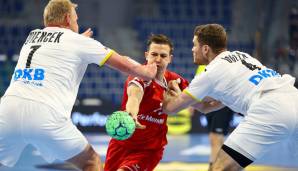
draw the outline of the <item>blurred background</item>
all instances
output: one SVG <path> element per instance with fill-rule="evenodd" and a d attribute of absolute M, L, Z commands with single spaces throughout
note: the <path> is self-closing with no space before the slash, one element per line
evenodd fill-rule
<path fill-rule="evenodd" d="M 175 49 L 173 63 L 169 65 L 169 69 L 182 75 L 190 81 L 194 76 L 197 66 L 192 63 L 192 46 L 193 30 L 196 25 L 208 23 L 218 23 L 223 25 L 228 33 L 228 50 L 238 50 L 246 52 L 257 58 L 265 65 L 276 70 L 280 73 L 289 73 L 298 79 L 298 0 L 173 0 L 73 0 L 78 6 L 79 23 L 81 32 L 90 27 L 94 30 L 94 38 L 106 46 L 115 50 L 121 54 L 129 56 L 140 62 L 144 62 L 144 55 L 146 40 L 151 33 L 168 35 L 173 41 Z M 85 133 L 105 133 L 104 127 L 107 116 L 114 111 L 118 110 L 122 99 L 123 87 L 126 76 L 107 67 L 100 68 L 95 65 L 90 65 L 83 79 L 72 115 L 73 122 Z M 33 29 L 43 27 L 43 10 L 48 1 L 44 0 L 0 0 L 0 96 L 2 96 L 9 84 L 21 48 L 29 32 Z M 176 116 L 169 118 L 169 135 L 186 135 L 196 133 L 206 133 L 206 119 L 201 113 L 191 114 L 187 112 L 182 112 Z M 236 114 L 231 124 L 232 129 L 239 123 L 241 117 Z"/>

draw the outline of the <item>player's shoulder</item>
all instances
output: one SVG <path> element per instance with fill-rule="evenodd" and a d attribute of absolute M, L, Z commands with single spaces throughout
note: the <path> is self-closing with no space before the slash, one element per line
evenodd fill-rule
<path fill-rule="evenodd" d="M 215 72 L 230 68 L 229 64 L 230 65 L 231 64 L 230 59 L 234 58 L 235 54 L 233 53 L 235 52 L 225 51 L 221 53 L 217 56 L 207 65 L 206 66 L 204 71 L 206 72 L 204 73 L 210 73 L 207 71 L 217 71 Z"/>
<path fill-rule="evenodd" d="M 147 81 L 142 79 L 138 77 L 132 76 L 128 76 L 127 81 L 126 79 L 126 84 L 127 88 L 130 84 L 134 84 L 144 89 L 147 87 L 149 87 L 151 85 L 152 81 Z"/>
<path fill-rule="evenodd" d="M 126 80 L 126 82 L 129 82 L 133 80 L 141 82 L 142 82 L 144 81 L 140 78 L 135 76 L 129 75 Z"/>
<path fill-rule="evenodd" d="M 221 62 L 230 63 L 234 63 L 238 61 L 245 60 L 249 58 L 253 58 L 252 56 L 247 53 L 239 51 L 225 51 L 218 55 L 219 56 L 215 58 L 217 59 L 213 61 L 217 61 L 217 63 Z"/>
<path fill-rule="evenodd" d="M 127 78 L 126 82 L 128 83 L 132 82 L 136 82 L 142 84 L 147 84 L 151 82 L 152 81 L 148 81 L 144 80 L 141 78 L 135 76 L 129 75 Z"/>
<path fill-rule="evenodd" d="M 164 76 L 167 81 L 168 82 L 172 80 L 177 80 L 178 78 L 182 80 L 181 81 L 187 84 L 188 84 L 188 80 L 182 76 L 172 71 L 166 70 L 165 74 L 164 75 Z"/>
<path fill-rule="evenodd" d="M 167 80 L 173 80 L 179 78 L 184 78 L 182 76 L 172 71 L 168 70 L 166 70 L 164 75 Z"/>

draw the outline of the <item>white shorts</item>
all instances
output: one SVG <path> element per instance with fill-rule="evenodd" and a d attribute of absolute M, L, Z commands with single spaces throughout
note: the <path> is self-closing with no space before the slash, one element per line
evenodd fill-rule
<path fill-rule="evenodd" d="M 63 160 L 68 160 L 84 150 L 88 144 L 87 140 L 77 128 L 73 124 L 70 118 L 66 118 L 65 115 L 58 113 L 53 109 L 47 105 L 34 101 L 13 96 L 7 96 L 1 99 L 0 110 L 0 163 L 10 167 L 14 166 L 24 148 L 29 144 L 30 144 L 37 148 L 47 162 L 52 162 L 56 159 Z"/>
<path fill-rule="evenodd" d="M 250 107 L 247 114 L 243 120 L 227 139 L 224 144 L 238 152 L 253 161 L 259 158 L 281 143 L 285 141 L 289 142 L 292 154 L 297 156 L 291 156 L 298 159 L 298 120 L 298 91 L 293 87 L 284 87 L 279 89 L 266 92 L 256 99 Z"/>

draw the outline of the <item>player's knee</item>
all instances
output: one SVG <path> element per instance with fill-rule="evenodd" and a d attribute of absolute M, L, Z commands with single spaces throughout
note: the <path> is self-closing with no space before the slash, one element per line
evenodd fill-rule
<path fill-rule="evenodd" d="M 94 151 L 94 150 L 90 145 L 90 147 L 87 151 L 85 155 L 86 155 L 86 162 L 85 160 L 83 168 L 85 168 L 91 166 L 98 166 L 99 168 L 100 163 L 100 159 L 98 154 Z"/>
<path fill-rule="evenodd" d="M 93 168 L 98 168 L 99 171 L 100 165 L 100 159 L 98 155 L 90 145 L 89 145 L 84 149 L 85 150 L 76 156 L 68 160 L 70 162 L 77 166 L 78 168 L 82 170 L 87 170 L 85 169 L 90 167 Z"/>
<path fill-rule="evenodd" d="M 249 162 L 247 161 L 248 159 L 244 156 L 236 151 L 225 145 L 223 145 L 223 146 L 219 153 L 218 154 L 214 164 L 213 163 L 211 171 L 239 171 L 241 170 L 252 162 L 252 161 L 249 160 Z"/>
<path fill-rule="evenodd" d="M 237 165 L 236 163 L 226 162 L 225 159 L 216 159 L 216 162 L 213 164 L 212 165 L 210 170 L 213 171 L 240 171 L 242 168 Z"/>

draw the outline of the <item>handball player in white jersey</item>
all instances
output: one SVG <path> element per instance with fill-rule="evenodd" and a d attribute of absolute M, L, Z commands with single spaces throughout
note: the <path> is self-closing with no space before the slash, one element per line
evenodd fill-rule
<path fill-rule="evenodd" d="M 227 51 L 227 38 L 225 30 L 221 25 L 215 24 L 208 24 L 195 27 L 193 42 L 194 44 L 192 51 L 195 64 L 206 64 L 206 70 L 192 80 L 189 86 L 181 92 L 177 85 L 173 84 L 172 88 L 164 94 L 163 108 L 165 113 L 174 113 L 190 105 L 205 113 L 217 110 L 226 105 L 234 111 L 245 115 L 244 119 L 228 138 L 224 143 L 212 167 L 212 170 L 227 170 L 232 171 L 237 170 L 241 170 L 257 159 L 263 156 L 275 146 L 284 141 L 288 141 L 293 154 L 293 161 L 298 160 L 297 151 L 298 146 L 291 146 L 298 144 L 298 91 L 294 86 L 295 79 L 289 75 L 281 75 L 263 65 L 257 60 L 246 53 L 238 51 Z"/>
<path fill-rule="evenodd" d="M 65 160 L 72 163 L 82 170 L 95 171 L 101 170 L 100 163 L 100 159 L 81 132 L 73 125 L 70 117 L 72 108 L 76 98 L 79 86 L 88 64 L 94 63 L 100 66 L 105 64 L 122 72 L 140 77 L 146 80 L 150 80 L 154 78 L 156 73 L 156 65 L 142 65 L 126 57 L 121 56 L 114 51 L 104 46 L 99 42 L 91 38 L 92 32 L 89 28 L 82 36 L 78 32 L 77 15 L 75 9 L 77 5 L 68 0 L 50 0 L 44 10 L 44 20 L 45 28 L 33 30 L 28 36 L 21 50 L 19 59 L 14 72 L 10 85 L 1 100 L 0 111 L 0 164 L 7 166 L 14 166 L 25 146 L 31 144 L 39 150 L 44 158 L 50 163 L 56 159 Z"/>

